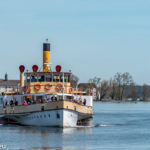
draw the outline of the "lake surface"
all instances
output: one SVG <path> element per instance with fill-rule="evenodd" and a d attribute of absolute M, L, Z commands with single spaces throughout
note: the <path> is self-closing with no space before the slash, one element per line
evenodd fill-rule
<path fill-rule="evenodd" d="M 84 126 L 72 128 L 67 128 L 63 129 L 59 128 L 41 127 L 32 127 L 12 125 L 0 125 L 0 150 L 2 147 L 9 150 L 150 150 L 150 102 L 126 103 L 94 102 L 94 115 L 93 122 L 90 126 L 86 127 Z"/>

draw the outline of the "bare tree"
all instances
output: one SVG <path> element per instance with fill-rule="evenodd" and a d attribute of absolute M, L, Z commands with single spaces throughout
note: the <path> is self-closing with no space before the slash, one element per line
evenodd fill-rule
<path fill-rule="evenodd" d="M 122 74 L 120 73 L 116 73 L 115 77 L 114 75 L 114 80 L 117 85 L 116 98 L 119 100 L 121 100 L 121 95 L 122 91 L 121 93 L 122 87 L 121 88 L 122 84 Z"/>
<path fill-rule="evenodd" d="M 101 85 L 101 78 L 99 77 L 95 77 L 90 79 L 89 78 L 89 83 L 93 84 L 93 82 L 96 86 L 97 87 L 99 88 Z"/>
<path fill-rule="evenodd" d="M 79 80 L 79 79 L 76 75 L 72 74 L 70 79 L 71 83 L 71 86 L 74 88 L 76 88 L 78 84 Z"/>
<path fill-rule="evenodd" d="M 107 81 L 105 80 L 101 82 L 100 93 L 100 101 L 107 96 L 108 96 L 109 91 L 110 87 L 109 85 L 109 81 Z"/>
<path fill-rule="evenodd" d="M 109 84 L 109 97 L 110 95 L 111 99 L 114 99 L 112 100 L 116 99 L 117 95 L 117 87 L 118 89 L 117 84 L 114 80 L 110 79 Z"/>
<path fill-rule="evenodd" d="M 137 100 L 138 96 L 138 91 L 137 86 L 133 83 L 131 83 L 130 86 L 129 93 L 129 97 L 133 99 L 131 100 L 135 100 L 133 101 Z"/>
<path fill-rule="evenodd" d="M 89 79 L 89 89 L 92 89 L 92 86 L 95 85 L 96 90 L 97 98 L 99 97 L 99 100 L 101 100 L 107 97 L 111 97 L 111 99 L 121 100 L 123 99 L 123 95 L 125 95 L 125 89 L 130 86 L 131 83 L 133 83 L 133 80 L 131 75 L 127 72 L 123 73 L 124 74 L 120 73 L 116 73 L 114 77 L 114 79 L 106 80 L 101 81 L 101 78 L 99 77 L 95 77 L 91 79 Z M 100 95 L 100 98 L 99 96 L 97 95 Z"/>
<path fill-rule="evenodd" d="M 150 94 L 149 88 L 148 85 L 144 84 L 142 87 L 143 90 L 142 95 L 142 100 L 145 101 L 147 100 Z"/>
<path fill-rule="evenodd" d="M 116 83 L 118 87 L 117 90 L 117 96 L 118 94 L 117 98 L 120 100 L 124 99 L 123 98 L 123 94 L 126 87 L 126 86 L 130 85 L 133 81 L 132 76 L 127 72 L 126 72 L 122 74 L 120 73 L 116 73 L 115 77 L 114 75 L 114 80 Z"/>
<path fill-rule="evenodd" d="M 121 99 L 122 101 L 124 91 L 126 87 L 133 83 L 133 80 L 131 75 L 127 72 L 126 72 L 122 74 L 122 88 Z"/>

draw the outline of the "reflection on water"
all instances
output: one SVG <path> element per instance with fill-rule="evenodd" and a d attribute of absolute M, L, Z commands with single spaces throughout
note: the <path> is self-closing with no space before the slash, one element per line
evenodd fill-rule
<path fill-rule="evenodd" d="M 91 132 L 92 128 L 93 127 L 79 126 L 71 128 L 64 128 L 48 127 L 33 127 L 23 126 L 21 127 L 16 127 L 18 128 L 20 129 L 18 130 L 20 134 L 26 134 L 30 133 L 34 134 L 38 134 L 46 136 L 50 136 L 50 134 L 55 134 L 53 133 L 58 134 L 56 133 L 63 134 L 73 134 L 75 132 Z M 14 130 L 12 129 L 17 126 L 13 126 L 15 127 L 9 127 L 10 130 Z"/>
<path fill-rule="evenodd" d="M 23 127 L 19 127 L 19 133 L 22 134 L 26 134 L 30 133 L 35 134 L 39 134 L 45 136 L 49 136 L 51 132 L 52 133 L 62 133 L 62 128 L 55 128 L 41 127 L 35 127 L 25 126 L 21 126 Z"/>
<path fill-rule="evenodd" d="M 30 147 L 30 149 L 31 150 L 61 150 L 61 147 Z M 19 150 L 29 150 L 29 149 L 22 149 L 22 148 Z"/>
<path fill-rule="evenodd" d="M 7 143 L 7 148 L 10 149 L 10 148 L 16 150 L 16 149 L 27 150 L 41 150 L 58 149 L 56 150 L 62 149 L 62 147 L 64 144 L 64 140 L 69 138 L 69 139 L 73 137 L 76 134 L 82 134 L 87 133 L 92 134 L 92 128 L 88 126 L 89 127 L 84 126 L 69 128 L 64 128 L 46 127 L 34 127 L 28 126 L 10 125 L 3 125 L 0 127 L 0 131 L 6 139 L 2 139 L 4 138 L 0 137 L 0 144 L 4 144 Z M 9 137 L 7 140 L 7 135 L 9 135 Z"/>

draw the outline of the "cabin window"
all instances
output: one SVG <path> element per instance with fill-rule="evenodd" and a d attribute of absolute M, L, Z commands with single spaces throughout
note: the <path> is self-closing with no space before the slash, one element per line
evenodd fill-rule
<path fill-rule="evenodd" d="M 37 77 L 33 75 L 32 77 L 31 75 L 31 82 L 37 82 Z"/>
<path fill-rule="evenodd" d="M 56 75 L 56 82 L 60 82 L 60 76 L 58 75 Z"/>
<path fill-rule="evenodd" d="M 52 75 L 46 75 L 45 78 L 46 82 L 52 82 Z"/>
<path fill-rule="evenodd" d="M 31 80 L 30 76 L 27 76 L 27 82 L 30 82 L 30 78 Z"/>
<path fill-rule="evenodd" d="M 60 82 L 63 82 L 63 77 L 64 76 L 60 75 Z"/>
<path fill-rule="evenodd" d="M 38 78 L 39 83 L 40 82 L 44 82 L 45 80 L 45 76 L 43 75 L 39 75 Z"/>
<path fill-rule="evenodd" d="M 64 77 L 64 82 L 66 82 L 66 74 Z"/>
<path fill-rule="evenodd" d="M 64 81 L 67 82 L 69 82 L 69 75 L 65 75 L 64 77 Z"/>
<path fill-rule="evenodd" d="M 67 76 L 67 81 L 70 82 L 70 75 Z"/>
<path fill-rule="evenodd" d="M 68 82 L 70 82 L 70 75 L 68 75 Z"/>
<path fill-rule="evenodd" d="M 53 81 L 56 82 L 56 75 L 53 76 Z"/>
<path fill-rule="evenodd" d="M 64 75 L 64 82 L 70 82 L 70 75 Z M 60 82 L 63 82 L 63 75 L 60 75 Z"/>

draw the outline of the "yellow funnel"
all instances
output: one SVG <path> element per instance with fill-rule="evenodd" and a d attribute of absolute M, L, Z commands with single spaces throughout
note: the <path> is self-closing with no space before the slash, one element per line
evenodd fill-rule
<path fill-rule="evenodd" d="M 51 71 L 50 64 L 50 43 L 43 43 L 43 72 L 50 72 Z"/>

